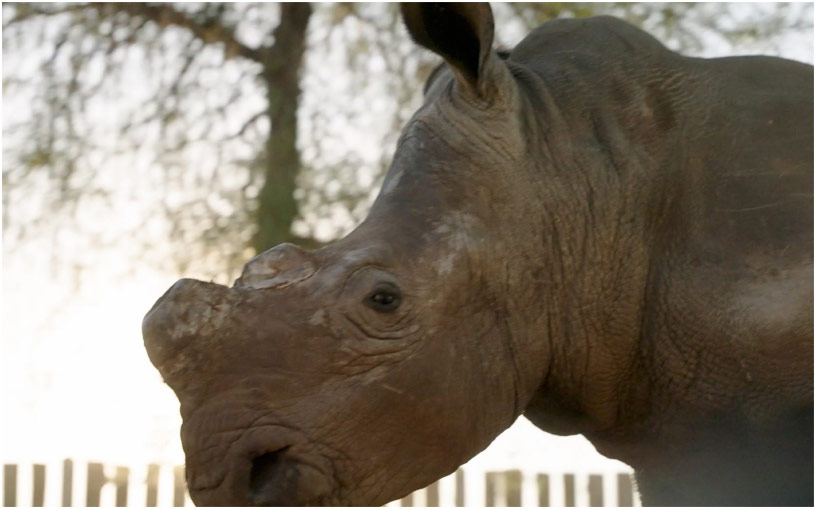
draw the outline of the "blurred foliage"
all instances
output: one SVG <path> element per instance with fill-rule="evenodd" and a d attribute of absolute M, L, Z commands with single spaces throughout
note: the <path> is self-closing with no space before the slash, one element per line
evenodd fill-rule
<path fill-rule="evenodd" d="M 314 246 L 344 234 L 364 217 L 390 160 L 400 129 L 420 103 L 422 83 L 438 59 L 412 44 L 400 23 L 396 4 L 315 4 L 310 12 L 286 13 L 278 4 L 204 3 L 164 4 L 8 4 L 3 5 L 4 106 L 3 199 L 4 239 L 7 251 L 37 239 L 54 252 L 55 260 L 80 268 L 103 262 L 89 253 L 107 253 L 181 273 L 193 271 L 233 275 L 250 255 L 276 242 L 294 240 Z M 812 30 L 812 5 L 773 4 L 736 9 L 726 4 L 664 3 L 552 3 L 495 4 L 498 44 L 511 47 L 532 28 L 549 18 L 613 14 L 643 27 L 674 49 L 702 55 L 714 36 L 721 44 L 757 46 L 791 30 Z M 292 29 L 305 18 L 309 22 L 306 32 Z"/>

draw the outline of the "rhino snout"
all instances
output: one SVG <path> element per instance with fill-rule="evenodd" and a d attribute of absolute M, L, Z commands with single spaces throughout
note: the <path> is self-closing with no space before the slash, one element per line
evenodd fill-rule
<path fill-rule="evenodd" d="M 256 256 L 246 263 L 239 279 L 235 281 L 234 287 L 241 288 L 261 289 L 268 288 L 283 288 L 300 282 L 312 276 L 317 269 L 311 253 L 289 243 L 283 243 L 268 250 Z"/>
<path fill-rule="evenodd" d="M 143 319 L 142 328 L 143 339 L 149 358 L 165 377 L 169 374 L 167 364 L 169 360 L 176 358 L 195 340 L 212 336 L 212 332 L 218 330 L 228 315 L 228 288 L 222 285 L 190 279 L 181 279 L 172 286 L 153 306 Z"/>

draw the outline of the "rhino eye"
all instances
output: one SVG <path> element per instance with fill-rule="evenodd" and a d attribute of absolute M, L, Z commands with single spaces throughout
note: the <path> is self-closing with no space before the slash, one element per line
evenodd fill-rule
<path fill-rule="evenodd" d="M 372 309 L 379 312 L 391 312 L 397 309 L 401 302 L 402 298 L 401 294 L 397 288 L 389 286 L 390 287 L 381 287 L 373 291 L 365 300 L 365 304 Z"/>

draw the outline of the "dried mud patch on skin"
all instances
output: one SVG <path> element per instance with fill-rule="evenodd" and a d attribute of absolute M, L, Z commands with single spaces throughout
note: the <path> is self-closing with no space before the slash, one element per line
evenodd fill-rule
<path fill-rule="evenodd" d="M 473 241 L 469 232 L 473 229 L 477 222 L 476 218 L 470 214 L 459 212 L 454 212 L 449 214 L 436 223 L 432 231 L 427 237 L 442 239 L 439 243 L 440 253 L 429 262 L 438 276 L 442 277 L 450 275 L 453 271 L 457 258 L 466 255 Z"/>
<path fill-rule="evenodd" d="M 328 314 L 324 308 L 320 308 L 312 314 L 308 321 L 309 325 L 317 326 L 326 325 L 328 322 Z"/>

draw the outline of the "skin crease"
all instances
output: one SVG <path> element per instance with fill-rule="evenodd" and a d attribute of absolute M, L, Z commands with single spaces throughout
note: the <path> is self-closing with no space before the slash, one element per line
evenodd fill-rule
<path fill-rule="evenodd" d="M 365 221 L 345 238 L 312 253 L 284 244 L 251 259 L 234 288 L 182 279 L 147 314 L 143 326 L 147 354 L 180 398 L 188 481 L 193 501 L 205 505 L 380 505 L 433 482 L 481 451 L 522 413 L 542 429 L 556 434 L 585 434 L 601 453 L 632 464 L 646 505 L 812 505 L 813 348 L 812 335 L 812 67 L 775 58 L 690 59 L 671 52 L 643 32 L 612 18 L 552 21 L 533 32 L 503 59 L 490 50 L 494 23 L 488 6 L 471 4 L 444 7 L 405 5 L 404 20 L 416 42 L 442 55 L 447 65 L 427 83 L 425 102 L 405 128 L 381 192 Z M 375 293 L 396 291 L 400 304 L 386 313 L 367 304 Z"/>

